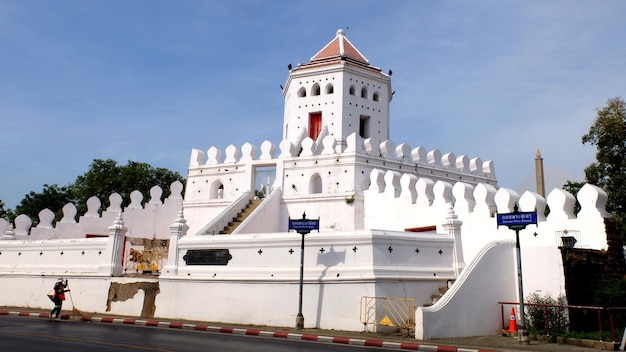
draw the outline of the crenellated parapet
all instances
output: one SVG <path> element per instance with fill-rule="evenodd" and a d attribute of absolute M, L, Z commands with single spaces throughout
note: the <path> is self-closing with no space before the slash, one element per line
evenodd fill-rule
<path fill-rule="evenodd" d="M 479 157 L 471 158 L 465 155 L 457 156 L 453 153 L 442 154 L 439 150 L 428 151 L 422 146 L 413 148 L 407 143 L 396 144 L 390 140 L 380 141 L 373 138 L 362 138 L 354 132 L 342 141 L 322 129 L 317 139 L 313 140 L 306 134 L 301 134 L 296 143 L 286 139 L 277 146 L 265 140 L 258 149 L 249 143 L 245 143 L 240 149 L 231 144 L 223 151 L 213 146 L 205 152 L 194 148 L 191 153 L 184 202 L 191 232 L 197 232 L 244 194 L 268 194 L 268 190 L 281 189 L 282 201 L 286 208 L 281 212 L 287 216 L 299 216 L 303 210 L 303 202 L 307 202 L 307 210 L 327 218 L 328 230 L 351 230 L 364 228 L 364 213 L 362 193 L 380 183 L 381 189 L 395 197 L 402 196 L 418 203 L 434 201 L 433 192 L 440 192 L 447 198 L 452 198 L 452 185 L 461 180 L 471 186 L 482 184 L 498 186 L 492 161 L 483 162 Z M 392 188 L 382 186 L 384 176 L 370 178 L 372 170 L 388 171 L 396 174 L 385 182 L 393 184 Z M 258 172 L 271 169 L 272 178 L 260 178 Z M 433 181 L 433 185 L 417 181 L 425 176 Z M 433 189 L 434 181 L 445 181 L 449 186 L 439 185 Z M 405 174 L 407 178 L 402 182 L 399 177 Z M 352 204 L 351 208 L 345 208 L 344 204 Z M 282 219 L 280 224 L 287 223 L 287 219 Z M 466 207 L 474 207 L 471 202 Z M 458 192 L 471 192 L 467 189 Z M 328 213 L 331 208 L 336 211 Z"/>
<path fill-rule="evenodd" d="M 152 187 L 150 191 L 150 197 L 147 202 L 143 202 L 144 195 L 135 189 L 130 195 L 130 203 L 124 210 L 122 206 L 123 198 L 117 193 L 113 193 L 109 198 L 109 205 L 106 209 L 102 209 L 102 202 L 95 196 L 88 199 L 86 203 L 87 211 L 77 219 L 77 207 L 72 203 L 66 204 L 62 209 L 63 218 L 54 224 L 55 213 L 47 208 L 40 211 L 38 215 L 39 221 L 36 227 L 32 227 L 33 221 L 25 214 L 18 215 L 15 219 L 14 234 L 12 239 L 23 240 L 63 239 L 108 236 L 108 228 L 119 214 L 123 213 L 125 224 L 129 229 L 127 237 L 169 239 L 167 227 L 176 217 L 182 206 L 182 194 L 183 186 L 181 182 L 175 181 L 170 186 L 171 195 L 161 202 L 163 191 L 159 186 Z M 0 229 L 5 233 L 7 226 L 0 224 Z"/>
<path fill-rule="evenodd" d="M 354 133 L 348 136 L 344 150 L 338 150 L 339 142 L 331 135 L 321 133 L 316 141 L 308 137 L 304 137 L 299 143 L 295 144 L 288 140 L 281 141 L 279 145 L 280 152 L 276 156 L 276 146 L 268 141 L 264 141 L 261 146 L 261 153 L 257 154 L 257 148 L 246 142 L 239 150 L 234 144 L 227 147 L 224 154 L 217 148 L 213 146 L 206 153 L 197 149 L 192 149 L 189 168 L 194 169 L 206 165 L 233 164 L 251 161 L 279 159 L 286 159 L 347 153 L 353 153 L 362 154 L 378 158 L 382 160 L 441 169 L 495 179 L 495 170 L 492 161 L 483 162 L 479 157 L 471 158 L 465 155 L 457 156 L 453 153 L 442 154 L 438 149 L 428 151 L 423 147 L 419 146 L 413 149 L 406 143 L 396 146 L 392 140 L 386 140 L 381 142 L 371 138 L 363 139 Z"/>
<path fill-rule="evenodd" d="M 553 189 L 545 199 L 535 192 L 526 191 L 520 196 L 515 191 L 505 188 L 497 189 L 491 185 L 482 183 L 475 185 L 463 182 L 452 183 L 441 180 L 436 181 L 426 177 L 415 179 L 411 175 L 389 170 L 373 169 L 370 174 L 370 186 L 364 193 L 365 229 L 386 229 L 400 231 L 413 228 L 437 226 L 439 233 L 445 220 L 447 206 L 453 205 L 455 214 L 463 221 L 463 244 L 467 259 L 490 241 L 510 238 L 514 232 L 505 227 L 498 228 L 495 213 L 513 213 L 516 203 L 521 211 L 537 211 L 538 225 L 530 225 L 522 232 L 529 232 L 528 236 L 523 237 L 522 244 L 529 246 L 560 246 L 562 233 L 571 235 L 576 234 L 576 246 L 597 249 L 606 248 L 606 239 L 603 218 L 607 216 L 605 208 L 607 196 L 603 190 L 591 184 L 586 184 L 575 196 L 561 189 Z M 573 213 L 577 198 L 582 207 L 578 214 Z M 545 216 L 546 209 L 551 211 Z"/>
<path fill-rule="evenodd" d="M 367 191 L 369 195 L 379 194 L 387 199 L 398 199 L 423 206 L 430 206 L 445 205 L 451 203 L 455 205 L 455 212 L 469 214 L 478 213 L 486 217 L 493 217 L 496 212 L 503 213 L 512 212 L 517 203 L 521 211 L 538 211 L 538 219 L 547 221 L 554 220 L 585 218 L 601 218 L 609 216 L 605 209 L 607 194 L 600 188 L 590 184 L 585 184 L 575 196 L 561 189 L 556 188 L 545 198 L 533 192 L 527 191 L 520 196 L 517 192 L 506 188 L 497 189 L 491 185 L 482 183 L 475 186 L 462 182 L 457 182 L 453 184 L 441 180 L 435 181 L 427 177 L 414 178 L 412 174 L 398 172 L 391 170 L 384 171 L 379 169 L 373 169 L 370 174 L 370 186 Z M 574 206 L 577 200 L 581 205 L 581 209 L 578 215 L 574 215 Z M 551 213 L 546 217 L 543 213 L 548 206 Z"/>
<path fill-rule="evenodd" d="M 191 153 L 185 198 L 186 207 L 218 206 L 222 203 L 236 199 L 243 193 L 260 187 L 255 177 L 256 167 L 274 167 L 276 172 L 271 188 L 281 188 L 285 197 L 300 197 L 316 194 L 343 197 L 361 193 L 370 187 L 369 173 L 374 169 L 389 170 L 401 174 L 410 173 L 417 177 L 427 176 L 434 180 L 442 180 L 452 184 L 460 180 L 474 186 L 481 183 L 493 186 L 498 186 L 492 161 L 483 162 L 479 157 L 471 158 L 465 155 L 456 156 L 453 152 L 443 154 L 437 149 L 429 151 L 420 146 L 413 148 L 407 143 L 396 144 L 390 140 L 380 142 L 373 138 L 363 139 L 354 132 L 341 142 L 323 129 L 316 141 L 305 135 L 295 143 L 286 139 L 277 146 L 265 140 L 259 149 L 246 142 L 240 149 L 231 144 L 223 151 L 213 146 L 205 152 L 194 148 Z M 421 194 L 420 199 L 428 199 L 429 195 Z M 413 199 L 417 194 L 410 193 Z"/>

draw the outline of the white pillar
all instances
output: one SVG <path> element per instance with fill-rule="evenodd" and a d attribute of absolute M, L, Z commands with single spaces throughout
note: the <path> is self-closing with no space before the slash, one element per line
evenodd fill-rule
<path fill-rule="evenodd" d="M 454 242 L 453 249 L 453 263 L 455 274 L 457 277 L 465 265 L 463 255 L 461 232 L 461 228 L 462 222 L 454 212 L 452 204 L 448 203 L 447 205 L 448 209 L 446 218 L 442 226 L 449 236 L 453 238 Z"/>
<path fill-rule="evenodd" d="M 112 225 L 108 227 L 110 241 L 109 242 L 111 256 L 109 266 L 110 264 L 110 276 L 123 276 L 123 251 L 125 239 L 125 235 L 128 229 L 124 225 L 121 211 Z"/>
<path fill-rule="evenodd" d="M 178 242 L 181 237 L 186 235 L 187 231 L 189 228 L 184 217 L 184 213 L 182 208 L 178 214 L 177 219 L 170 226 L 170 238 L 168 254 L 168 262 L 162 270 L 162 274 L 169 275 L 177 275 L 179 258 L 178 253 Z"/>

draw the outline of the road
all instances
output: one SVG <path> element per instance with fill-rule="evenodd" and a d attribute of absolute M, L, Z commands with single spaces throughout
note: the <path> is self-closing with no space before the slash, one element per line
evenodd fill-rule
<path fill-rule="evenodd" d="M 353 352 L 361 350 L 372 351 L 391 351 L 389 349 L 276 338 L 173 329 L 166 329 L 129 325 L 114 325 L 82 322 L 78 321 L 51 321 L 40 318 L 5 316 L 0 316 L 0 341 L 2 341 L 2 350 L 16 352 L 62 351 L 66 352 L 83 351 L 96 352 L 147 351 L 170 352 L 178 351 L 193 352 L 199 351 L 206 352 L 254 351 L 265 352 L 320 351 Z"/>

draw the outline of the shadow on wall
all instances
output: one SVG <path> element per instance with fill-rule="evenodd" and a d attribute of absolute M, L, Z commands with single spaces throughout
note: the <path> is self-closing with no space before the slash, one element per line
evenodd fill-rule
<path fill-rule="evenodd" d="M 317 260 L 317 265 L 323 265 L 324 269 L 321 275 L 318 279 L 319 285 L 317 312 L 316 322 L 315 326 L 319 327 L 321 323 L 322 306 L 323 302 L 324 290 L 324 285 L 323 280 L 329 268 L 337 265 L 340 263 L 345 263 L 346 250 L 341 252 L 335 251 L 334 247 L 331 244 L 331 248 L 327 251 L 322 248 L 318 251 Z M 336 276 L 339 277 L 339 272 Z"/>

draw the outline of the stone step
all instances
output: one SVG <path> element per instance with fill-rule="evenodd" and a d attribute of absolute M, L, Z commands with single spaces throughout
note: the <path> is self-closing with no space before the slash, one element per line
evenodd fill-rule
<path fill-rule="evenodd" d="M 428 307 L 433 305 L 447 292 L 454 282 L 454 280 L 448 280 L 446 286 L 443 286 L 439 287 L 439 292 L 440 293 L 431 295 L 431 300 L 430 302 L 423 305 L 424 307 Z"/>
<path fill-rule="evenodd" d="M 228 223 L 228 224 L 219 234 L 230 234 L 253 212 L 261 203 L 264 199 L 253 199 L 248 203 L 236 217 L 234 217 L 232 221 Z"/>

